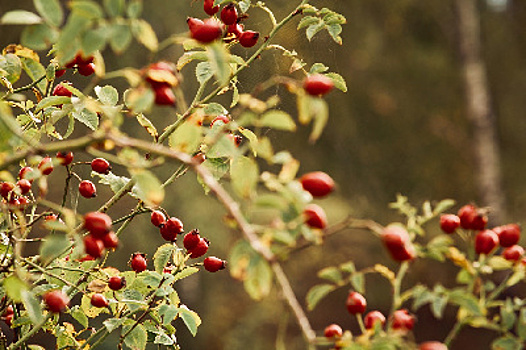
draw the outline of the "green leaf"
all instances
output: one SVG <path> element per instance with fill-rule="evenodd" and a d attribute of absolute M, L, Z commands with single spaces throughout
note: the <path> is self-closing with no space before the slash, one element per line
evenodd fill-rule
<path fill-rule="evenodd" d="M 251 5 L 251 0 L 242 0 L 238 2 L 238 5 L 242 13 L 246 13 L 250 7 Z"/>
<path fill-rule="evenodd" d="M 27 292 L 28 288 L 25 282 L 19 279 L 17 276 L 11 275 L 3 280 L 3 287 L 5 291 L 9 298 L 10 298 L 15 302 L 22 302 L 23 297 L 22 296 L 24 292 Z"/>
<path fill-rule="evenodd" d="M 76 305 L 70 309 L 70 313 L 73 318 L 85 329 L 88 327 L 89 323 L 88 317 L 85 314 L 80 308 L 78 305 Z"/>
<path fill-rule="evenodd" d="M 107 13 L 112 17 L 116 17 L 121 15 L 123 13 L 125 6 L 125 0 L 104 0 L 103 3 Z"/>
<path fill-rule="evenodd" d="M 524 342 L 526 339 L 526 307 L 522 307 L 520 310 L 516 327 L 517 334 Z"/>
<path fill-rule="evenodd" d="M 155 95 L 152 89 L 142 88 L 132 88 L 124 91 L 124 101 L 127 107 L 133 111 L 137 113 L 142 113 L 150 109 L 154 102 Z"/>
<path fill-rule="evenodd" d="M 250 197 L 253 194 L 259 178 L 259 169 L 257 163 L 252 159 L 245 156 L 239 156 L 234 159 L 231 165 L 230 171 L 232 186 L 234 190 L 240 196 L 246 198 Z"/>
<path fill-rule="evenodd" d="M 143 350 L 146 348 L 147 340 L 147 332 L 144 326 L 140 323 L 133 328 L 130 332 L 124 339 L 124 343 L 133 350 Z M 127 333 L 133 326 L 124 326 L 121 333 L 121 336 Z"/>
<path fill-rule="evenodd" d="M 431 301 L 431 310 L 433 314 L 437 319 L 441 319 L 446 306 L 448 301 L 448 296 L 446 295 L 434 295 Z"/>
<path fill-rule="evenodd" d="M 315 24 L 319 24 L 321 21 L 319 18 L 311 16 L 307 16 L 302 18 L 297 27 L 297 30 L 299 30 L 303 28 L 308 27 Z"/>
<path fill-rule="evenodd" d="M 37 11 L 47 22 L 56 27 L 59 27 L 62 23 L 64 15 L 63 10 L 58 0 L 33 0 L 35 7 Z"/>
<path fill-rule="evenodd" d="M 38 112 L 46 108 L 53 106 L 57 106 L 65 104 L 71 103 L 71 98 L 66 96 L 50 96 L 43 99 L 39 102 L 35 108 L 35 112 Z"/>
<path fill-rule="evenodd" d="M 27 313 L 32 322 L 36 324 L 40 323 L 43 319 L 43 313 L 40 304 L 40 302 L 31 291 L 27 290 L 21 290 L 21 296 L 22 302 Z"/>
<path fill-rule="evenodd" d="M 186 153 L 191 154 L 197 151 L 202 142 L 202 128 L 194 122 L 191 121 L 182 123 L 170 136 L 169 139 L 169 143 L 170 147 L 177 151 Z"/>
<path fill-rule="evenodd" d="M 489 259 L 488 264 L 492 269 L 497 271 L 500 270 L 506 270 L 512 268 L 513 264 L 512 262 L 505 259 L 504 257 L 500 256 L 493 256 Z"/>
<path fill-rule="evenodd" d="M 344 92 L 346 92 L 348 91 L 346 83 L 344 79 L 340 74 L 336 73 L 328 73 L 325 75 L 332 79 L 332 81 L 335 87 L 340 90 Z"/>
<path fill-rule="evenodd" d="M 13 25 L 28 25 L 37 24 L 42 22 L 42 18 L 34 13 L 29 11 L 21 10 L 12 10 L 14 11 L 9 11 L 4 14 L 0 19 L 0 24 Z"/>
<path fill-rule="evenodd" d="M 520 340 L 515 338 L 511 336 L 504 336 L 493 341 L 491 345 L 491 349 L 494 350 L 519 350 L 523 349 L 523 344 Z"/>
<path fill-rule="evenodd" d="M 441 201 L 434 207 L 433 213 L 434 215 L 438 215 L 442 213 L 455 205 L 455 201 L 451 199 L 445 199 Z"/>
<path fill-rule="evenodd" d="M 517 318 L 517 317 L 514 310 L 512 302 L 510 298 L 507 298 L 504 304 L 500 307 L 501 325 L 503 329 L 507 331 L 511 329 L 514 325 Z"/>
<path fill-rule="evenodd" d="M 299 114 L 302 119 L 299 121 L 308 123 L 312 118 L 314 119 L 313 128 L 309 140 L 312 142 L 316 141 L 321 135 L 326 124 L 329 116 L 327 103 L 323 99 L 316 97 L 312 97 L 310 96 L 306 99 L 308 111 L 303 111 L 309 115 L 307 116 Z"/>
<path fill-rule="evenodd" d="M 72 116 L 78 121 L 82 123 L 86 126 L 92 130 L 97 130 L 99 123 L 99 119 L 97 113 L 94 112 L 84 107 L 83 104 L 77 104 L 72 112 Z"/>
<path fill-rule="evenodd" d="M 329 34 L 333 40 L 335 42 L 340 45 L 342 45 L 343 42 L 341 36 L 340 38 L 341 31 L 342 33 L 342 28 L 340 24 L 331 24 L 326 27 Z"/>
<path fill-rule="evenodd" d="M 179 314 L 181 318 L 187 327 L 191 334 L 195 337 L 197 333 L 197 330 L 200 325 L 202 321 L 197 313 L 189 309 L 184 305 L 180 305 L 182 306 L 179 309 Z"/>
<path fill-rule="evenodd" d="M 320 278 L 328 280 L 332 282 L 338 283 L 338 282 L 342 281 L 343 277 L 339 269 L 335 267 L 328 267 L 319 271 L 317 275 Z"/>
<path fill-rule="evenodd" d="M 174 344 L 175 343 L 173 339 L 163 332 L 164 333 L 161 333 L 157 334 L 154 340 L 154 344 L 159 344 L 169 346 Z"/>
<path fill-rule="evenodd" d="M 225 109 L 221 104 L 217 103 L 213 102 L 215 103 L 210 103 L 204 106 L 204 113 L 208 116 L 228 115 L 228 110 Z"/>
<path fill-rule="evenodd" d="M 119 98 L 119 95 L 117 89 L 112 86 L 108 85 L 107 85 L 103 87 L 97 86 L 94 89 L 95 93 L 98 97 L 99 101 L 105 105 L 111 106 L 115 106 L 118 102 Z"/>
<path fill-rule="evenodd" d="M 155 52 L 158 48 L 158 41 L 157 36 L 155 32 L 149 23 L 142 19 L 137 19 L 132 21 L 131 28 L 132 28 L 132 32 L 137 41 L 145 46 L 149 50 Z"/>
<path fill-rule="evenodd" d="M 250 259 L 250 262 L 247 268 L 247 275 L 244 281 L 244 285 L 245 289 L 251 298 L 255 300 L 261 300 L 267 296 L 270 292 L 272 284 L 273 273 L 267 261 L 265 261 L 261 256 L 255 256 Z"/>
<path fill-rule="evenodd" d="M 309 74 L 326 73 L 329 69 L 330 68 L 321 63 L 314 63 L 311 67 Z"/>
<path fill-rule="evenodd" d="M 149 171 L 144 169 L 138 170 L 132 170 L 132 176 L 136 183 L 134 187 L 133 192 L 143 201 L 147 204 L 155 207 L 161 204 L 164 199 L 165 193 L 161 183 L 158 179 L 153 173 Z"/>
<path fill-rule="evenodd" d="M 95 29 L 89 30 L 84 33 L 81 38 L 81 44 L 82 50 L 84 55 L 90 55 L 96 51 L 101 50 L 105 47 L 108 36 L 108 26 L 102 26 Z"/>
<path fill-rule="evenodd" d="M 482 317 L 483 313 L 477 299 L 471 294 L 466 294 L 464 290 L 458 289 L 450 293 L 449 296 L 450 302 L 464 308 L 468 311 L 473 315 Z"/>
<path fill-rule="evenodd" d="M 316 34 L 322 30 L 325 26 L 325 23 L 320 20 L 320 22 L 309 26 L 306 31 L 306 36 L 309 41 L 311 41 L 315 34 Z"/>
<path fill-rule="evenodd" d="M 213 77 L 214 73 L 211 65 L 210 62 L 200 62 L 196 67 L 196 77 L 199 83 L 202 85 Z"/>
<path fill-rule="evenodd" d="M 170 261 L 176 248 L 173 244 L 171 244 L 167 243 L 159 247 L 156 251 L 153 257 L 155 271 L 158 273 L 162 274 L 164 269 L 166 266 Z"/>
<path fill-rule="evenodd" d="M 101 6 L 95 2 L 90 0 L 76 0 L 70 3 L 71 9 L 76 13 L 74 14 L 80 15 L 88 19 L 97 19 L 103 17 L 103 12 Z"/>
<path fill-rule="evenodd" d="M 148 133 L 156 140 L 157 140 L 158 136 L 158 132 L 154 125 L 153 124 L 145 115 L 141 113 L 136 115 L 137 120 L 142 127 L 145 128 Z"/>
<path fill-rule="evenodd" d="M 179 309 L 174 305 L 160 305 L 158 313 L 162 320 L 163 325 L 167 325 L 171 323 L 177 316 L 179 312 Z"/>
<path fill-rule="evenodd" d="M 112 173 L 106 174 L 108 175 L 93 172 L 92 174 L 99 177 L 99 183 L 107 185 L 109 185 L 111 189 L 115 194 L 130 181 L 130 179 L 126 177 L 122 176 L 118 176 Z"/>
<path fill-rule="evenodd" d="M 126 318 L 110 318 L 105 320 L 104 320 L 103 324 L 109 333 L 113 332 L 116 329 L 123 325 L 127 320 Z"/>
<path fill-rule="evenodd" d="M 294 121 L 291 116 L 287 113 L 282 111 L 276 110 L 271 110 L 264 113 L 258 123 L 258 126 L 264 127 L 268 127 L 279 130 L 290 131 L 296 131 L 296 125 Z"/>
<path fill-rule="evenodd" d="M 227 84 L 229 82 L 231 73 L 231 68 L 229 62 L 230 58 L 229 57 L 230 55 L 226 48 L 222 43 L 218 42 L 214 42 L 213 44 L 207 46 L 207 52 L 210 65 L 211 69 L 220 85 L 222 86 Z"/>
<path fill-rule="evenodd" d="M 20 59 L 17 55 L 13 54 L 7 54 L 3 56 L 0 54 L 0 69 L 6 72 L 8 75 L 4 75 L 8 81 L 12 84 L 19 80 L 22 70 L 22 63 Z"/>
<path fill-rule="evenodd" d="M 143 4 L 142 5 L 142 0 L 131 0 L 128 2 L 128 6 L 126 10 L 127 14 L 129 18 L 138 18 L 142 12 Z"/>
<path fill-rule="evenodd" d="M 26 26 L 22 32 L 20 41 L 23 46 L 30 48 L 34 50 L 46 50 L 59 39 L 60 33 L 56 28 L 52 27 L 46 23 L 42 23 L 40 24 Z"/>
<path fill-rule="evenodd" d="M 40 246 L 40 257 L 44 264 L 46 264 L 53 260 L 66 250 L 71 244 L 69 240 L 66 235 L 62 234 L 54 234 L 46 236 L 44 243 Z"/>
<path fill-rule="evenodd" d="M 358 292 L 363 294 L 365 291 L 365 283 L 364 274 L 360 272 L 359 273 L 355 273 L 350 276 L 350 282 L 354 289 Z"/>
<path fill-rule="evenodd" d="M 128 47 L 131 42 L 132 38 L 132 33 L 129 26 L 126 24 L 114 24 L 111 28 L 110 45 L 114 52 L 121 53 Z"/>
<path fill-rule="evenodd" d="M 176 66 L 177 70 L 179 71 L 186 65 L 194 60 L 207 61 L 208 57 L 207 52 L 203 51 L 188 51 L 183 54 L 178 60 Z"/>
<path fill-rule="evenodd" d="M 321 300 L 331 292 L 337 288 L 331 284 L 320 284 L 312 287 L 308 292 L 306 296 L 307 310 L 312 311 Z"/>
<path fill-rule="evenodd" d="M 190 276 L 198 272 L 199 272 L 199 268 L 191 266 L 190 267 L 186 267 L 181 271 L 175 274 L 174 276 L 174 280 L 180 280 Z"/>
<path fill-rule="evenodd" d="M 23 69 L 30 78 L 33 81 L 37 80 L 46 75 L 46 70 L 42 64 L 32 59 L 24 57 L 20 58 L 22 65 Z M 46 91 L 46 81 L 42 80 L 36 85 L 44 95 Z"/>

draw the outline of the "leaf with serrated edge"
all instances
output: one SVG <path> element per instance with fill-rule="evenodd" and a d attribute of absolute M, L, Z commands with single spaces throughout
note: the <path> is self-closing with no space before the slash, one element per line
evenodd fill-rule
<path fill-rule="evenodd" d="M 331 292 L 337 288 L 331 284 L 321 284 L 312 287 L 308 292 L 306 298 L 307 307 L 309 311 L 312 311 L 321 300 L 327 295 Z"/>
<path fill-rule="evenodd" d="M 179 309 L 179 314 L 181 318 L 187 327 L 191 334 L 195 337 L 198 328 L 201 324 L 201 320 L 199 316 L 196 312 L 191 310 L 185 305 L 181 305 Z"/>
<path fill-rule="evenodd" d="M 159 247 L 155 253 L 153 257 L 155 270 L 158 273 L 162 273 L 164 269 L 168 263 L 171 259 L 174 251 L 175 251 L 176 247 L 172 244 L 167 243 Z"/>

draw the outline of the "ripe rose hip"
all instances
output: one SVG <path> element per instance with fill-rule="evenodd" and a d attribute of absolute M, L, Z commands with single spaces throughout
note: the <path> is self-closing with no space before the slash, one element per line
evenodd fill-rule
<path fill-rule="evenodd" d="M 484 230 L 487 224 L 488 220 L 487 216 L 483 212 L 479 210 L 474 206 L 469 204 L 459 208 L 458 215 L 460 219 L 460 226 L 465 229 L 476 230 Z"/>
<path fill-rule="evenodd" d="M 203 263 L 205 268 L 208 272 L 216 272 L 220 270 L 223 270 L 226 266 L 226 261 L 224 261 L 214 256 L 212 256 L 204 259 Z"/>
<path fill-rule="evenodd" d="M 215 14 L 219 11 L 220 7 L 219 5 L 213 6 L 214 0 L 204 0 L 204 10 L 209 16 L 213 16 Z"/>
<path fill-rule="evenodd" d="M 254 31 L 250 30 L 248 30 L 241 33 L 238 38 L 240 45 L 246 48 L 254 47 L 257 43 L 260 35 L 259 32 Z"/>
<path fill-rule="evenodd" d="M 447 346 L 444 344 L 440 342 L 436 341 L 427 341 L 422 343 L 421 343 L 418 348 L 418 350 L 448 350 Z"/>
<path fill-rule="evenodd" d="M 327 338 L 341 338 L 343 334 L 343 329 L 337 324 L 329 324 L 324 330 L 324 336 Z"/>
<path fill-rule="evenodd" d="M 167 241 L 171 242 L 176 240 L 177 235 L 183 233 L 183 225 L 182 221 L 177 218 L 173 217 L 172 217 L 166 221 L 160 228 L 160 232 L 163 238 Z"/>
<path fill-rule="evenodd" d="M 41 160 L 41 161 L 38 166 L 38 168 L 43 175 L 49 175 L 54 170 L 53 165 L 51 157 L 47 156 Z"/>
<path fill-rule="evenodd" d="M 350 314 L 363 314 L 365 311 L 367 304 L 365 297 L 361 294 L 353 291 L 354 292 L 350 292 L 348 296 L 346 301 L 346 305 L 347 309 Z"/>
<path fill-rule="evenodd" d="M 214 18 L 208 18 L 203 21 L 193 18 L 189 18 L 187 21 L 190 31 L 191 37 L 196 40 L 202 43 L 209 43 L 221 37 L 222 35 L 222 27 L 219 21 Z"/>
<path fill-rule="evenodd" d="M 16 186 L 20 189 L 20 193 L 22 194 L 26 194 L 30 191 L 32 186 L 31 182 L 25 179 L 20 179 L 16 184 Z"/>
<path fill-rule="evenodd" d="M 510 247 L 518 243 L 520 238 L 521 230 L 520 226 L 516 224 L 507 224 L 509 225 L 500 226 L 493 229 L 497 234 L 499 238 L 499 242 L 501 246 L 505 248 Z"/>
<path fill-rule="evenodd" d="M 113 276 L 109 278 L 108 283 L 108 287 L 112 290 L 117 291 L 125 287 L 126 285 L 126 281 L 124 277 L 118 276 Z"/>
<path fill-rule="evenodd" d="M 209 241 L 205 238 L 200 238 L 200 240 L 198 244 L 191 250 L 189 250 L 190 256 L 192 259 L 201 257 L 202 256 L 206 253 L 209 247 Z"/>
<path fill-rule="evenodd" d="M 477 254 L 488 254 L 494 250 L 498 246 L 499 240 L 498 235 L 492 230 L 483 230 L 478 233 L 475 237 L 475 250 Z"/>
<path fill-rule="evenodd" d="M 92 160 L 91 165 L 92 170 L 98 173 L 104 174 L 108 174 L 111 170 L 111 166 L 109 162 L 106 159 L 102 158 L 97 158 Z"/>
<path fill-rule="evenodd" d="M 56 70 L 55 71 L 55 78 L 59 78 L 65 74 L 66 73 L 66 69 L 58 69 Z"/>
<path fill-rule="evenodd" d="M 21 179 L 26 179 L 30 181 L 31 183 L 33 180 L 34 174 L 34 170 L 30 167 L 26 166 L 21 168 L 18 174 L 18 178 Z"/>
<path fill-rule="evenodd" d="M 401 310 L 396 310 L 393 314 L 392 328 L 395 329 L 405 330 L 408 331 L 413 329 L 415 321 L 415 317 L 409 313 L 407 309 L 399 309 Z"/>
<path fill-rule="evenodd" d="M 142 253 L 133 253 L 129 263 L 131 267 L 135 272 L 139 273 L 146 270 L 147 268 L 147 264 L 146 255 Z"/>
<path fill-rule="evenodd" d="M 238 16 L 237 10 L 234 4 L 230 3 L 230 4 L 226 5 L 221 12 L 220 16 L 222 21 L 225 25 L 232 25 L 236 23 Z"/>
<path fill-rule="evenodd" d="M 392 258 L 396 261 L 402 261 L 411 260 L 416 257 L 416 253 L 413 245 L 410 240 L 410 237 L 406 229 L 398 225 L 388 225 L 383 231 L 381 237 L 384 244 L 388 250 Z"/>
<path fill-rule="evenodd" d="M 54 290 L 47 292 L 43 295 L 43 299 L 49 311 L 53 313 L 59 313 L 65 310 L 69 305 L 70 299 L 66 294 L 59 290 Z"/>
<path fill-rule="evenodd" d="M 334 187 L 334 182 L 332 178 L 327 174 L 320 171 L 316 171 L 305 174 L 300 177 L 299 181 L 301 182 L 303 189 L 307 191 L 314 197 L 323 197 L 327 195 L 333 191 Z"/>
<path fill-rule="evenodd" d="M 52 93 L 53 96 L 57 96 L 72 97 L 72 92 L 65 87 L 64 88 L 64 84 L 71 86 L 71 83 L 67 82 L 63 82 L 55 87 Z"/>
<path fill-rule="evenodd" d="M 74 154 L 73 156 L 73 152 L 69 151 L 70 152 L 59 151 L 58 153 L 57 151 L 56 157 L 61 165 L 66 166 L 70 164 L 73 160 Z"/>
<path fill-rule="evenodd" d="M 198 245 L 201 238 L 199 234 L 199 230 L 197 229 L 193 229 L 195 230 L 192 230 L 186 234 L 185 235 L 183 239 L 183 244 L 186 250 L 189 251 L 193 249 Z"/>
<path fill-rule="evenodd" d="M 304 81 L 303 86 L 304 90 L 310 95 L 315 96 L 320 96 L 324 95 L 328 93 L 333 89 L 334 85 L 332 79 L 324 75 L 320 74 L 315 74 L 307 76 Z"/>
<path fill-rule="evenodd" d="M 156 210 L 151 212 L 151 222 L 154 226 L 158 227 L 164 224 L 166 220 L 166 216 L 160 211 Z"/>
<path fill-rule="evenodd" d="M 106 298 L 103 294 L 97 293 L 96 293 L 92 295 L 91 300 L 91 305 L 98 308 L 107 307 L 109 304 L 108 300 Z"/>
<path fill-rule="evenodd" d="M 155 98 L 154 102 L 158 105 L 163 106 L 174 106 L 176 102 L 176 98 L 174 93 L 171 87 L 166 85 L 161 86 L 154 89 Z"/>
<path fill-rule="evenodd" d="M 450 234 L 454 232 L 460 225 L 460 219 L 457 215 L 451 214 L 442 214 L 440 218 L 440 226 L 442 230 L 446 233 Z"/>
<path fill-rule="evenodd" d="M 0 186 L 0 195 L 5 198 L 8 198 L 9 194 L 12 192 L 16 185 L 10 182 L 3 182 Z"/>
<path fill-rule="evenodd" d="M 232 24 L 227 27 L 227 33 L 230 34 L 234 35 L 235 37 L 239 37 L 244 31 L 244 26 L 241 24 Z"/>
<path fill-rule="evenodd" d="M 502 253 L 502 255 L 506 260 L 516 262 L 520 261 L 524 255 L 525 251 L 523 247 L 518 245 L 513 245 L 513 246 L 506 248 Z"/>
<path fill-rule="evenodd" d="M 105 248 L 110 249 L 115 249 L 117 248 L 119 244 L 119 240 L 117 235 L 112 231 L 109 232 L 102 237 L 102 241 Z"/>
<path fill-rule="evenodd" d="M 90 232 L 94 236 L 98 238 L 102 238 L 106 234 L 111 231 L 112 220 L 107 214 L 99 212 L 89 212 L 84 217 L 84 228 Z"/>
<path fill-rule="evenodd" d="M 95 64 L 93 63 L 89 63 L 85 64 L 79 64 L 77 68 L 79 73 L 80 74 L 84 76 L 89 76 L 95 73 Z"/>
<path fill-rule="evenodd" d="M 385 323 L 386 319 L 384 315 L 379 311 L 375 310 L 370 312 L 365 315 L 364 320 L 364 325 L 366 329 L 373 329 L 375 326 L 375 324 L 380 323 L 381 328 Z"/>
<path fill-rule="evenodd" d="M 327 218 L 325 212 L 321 207 L 316 204 L 308 204 L 305 208 L 303 213 L 305 217 L 305 222 L 308 226 L 313 228 L 324 229 L 327 225 Z"/>
<path fill-rule="evenodd" d="M 95 185 L 90 181 L 88 180 L 83 180 L 79 185 L 79 192 L 83 197 L 88 198 L 92 198 L 96 197 L 97 194 Z"/>
<path fill-rule="evenodd" d="M 87 234 L 83 239 L 85 251 L 86 254 L 95 258 L 100 258 L 102 255 L 104 251 L 104 244 L 102 240 L 97 238 L 90 234 Z"/>

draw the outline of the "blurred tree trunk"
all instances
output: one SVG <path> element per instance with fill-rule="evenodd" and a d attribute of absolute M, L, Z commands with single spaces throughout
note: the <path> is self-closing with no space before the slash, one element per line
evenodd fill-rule
<path fill-rule="evenodd" d="M 500 153 L 495 126 L 495 117 L 489 93 L 488 82 L 485 63 L 481 55 L 480 38 L 480 17 L 477 6 L 477 0 L 455 0 L 455 4 L 458 18 L 459 45 L 465 91 L 467 116 L 473 126 L 474 150 L 476 165 L 477 185 L 479 196 L 483 205 L 491 208 L 490 216 L 493 223 L 498 224 L 505 221 L 505 200 L 502 185 L 500 166 Z"/>

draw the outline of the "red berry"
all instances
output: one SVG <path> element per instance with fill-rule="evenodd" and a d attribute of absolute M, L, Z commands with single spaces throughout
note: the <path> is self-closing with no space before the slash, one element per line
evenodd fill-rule
<path fill-rule="evenodd" d="M 446 233 L 450 234 L 454 232 L 460 225 L 460 219 L 457 215 L 451 214 L 442 214 L 440 218 L 440 226 L 442 230 Z"/>
<path fill-rule="evenodd" d="M 517 262 L 521 260 L 525 252 L 524 248 L 521 246 L 517 245 L 513 245 L 513 246 L 506 248 L 502 253 L 502 255 L 506 260 L 511 261 Z"/>
<path fill-rule="evenodd" d="M 20 196 L 18 199 L 18 204 L 19 208 L 23 210 L 26 209 L 29 204 L 29 202 L 28 198 L 24 196 Z"/>
<path fill-rule="evenodd" d="M 509 225 L 500 226 L 493 229 L 497 234 L 499 238 L 500 245 L 503 247 L 510 247 L 518 243 L 520 238 L 521 230 L 520 226 L 516 224 L 507 224 Z"/>
<path fill-rule="evenodd" d="M 334 182 L 332 178 L 327 174 L 320 171 L 312 172 L 303 175 L 299 180 L 301 182 L 303 189 L 307 191 L 314 197 L 323 197 L 327 195 L 333 191 L 334 187 Z"/>
<path fill-rule="evenodd" d="M 341 338 L 343 334 L 343 331 L 341 327 L 337 324 L 329 324 L 324 330 L 324 336 L 327 338 Z"/>
<path fill-rule="evenodd" d="M 20 189 L 20 193 L 23 194 L 27 194 L 31 189 L 32 185 L 30 181 L 25 179 L 20 179 L 16 184 L 16 186 Z"/>
<path fill-rule="evenodd" d="M 104 174 L 108 174 L 111 170 L 111 166 L 109 162 L 106 159 L 102 158 L 97 158 L 92 160 L 91 165 L 92 170 L 98 173 Z"/>
<path fill-rule="evenodd" d="M 327 218 L 324 210 L 319 205 L 315 204 L 308 204 L 305 208 L 303 213 L 305 217 L 305 222 L 308 226 L 313 228 L 324 229 L 327 225 Z"/>
<path fill-rule="evenodd" d="M 206 155 L 204 153 L 200 152 L 196 154 L 192 157 L 192 159 L 193 161 L 198 164 L 202 164 L 206 159 Z"/>
<path fill-rule="evenodd" d="M 254 47 L 257 43 L 260 35 L 259 32 L 254 31 L 250 30 L 248 30 L 241 33 L 238 38 L 240 45 L 246 48 Z"/>
<path fill-rule="evenodd" d="M 411 314 L 409 313 L 407 309 L 399 309 L 401 310 L 396 310 L 393 314 L 392 328 L 394 329 L 398 329 L 408 331 L 413 329 L 415 321 L 415 317 Z"/>
<path fill-rule="evenodd" d="M 3 314 L 1 315 L 4 316 L 10 315 L 14 314 L 14 309 L 12 305 L 8 305 Z"/>
<path fill-rule="evenodd" d="M 34 171 L 31 167 L 26 166 L 21 168 L 18 174 L 19 179 L 26 179 L 32 182 L 35 176 Z"/>
<path fill-rule="evenodd" d="M 215 117 L 210 124 L 211 129 L 214 125 L 214 124 L 219 123 L 216 125 L 221 126 L 230 122 L 230 118 L 228 116 L 224 115 L 219 115 Z"/>
<path fill-rule="evenodd" d="M 79 192 L 83 197 L 88 198 L 92 198 L 96 197 L 97 194 L 95 185 L 90 181 L 88 180 L 84 180 L 80 183 L 79 188 Z"/>
<path fill-rule="evenodd" d="M 166 216 L 160 211 L 155 210 L 157 211 L 152 211 L 151 216 L 151 222 L 154 226 L 158 227 L 164 224 L 166 220 Z"/>
<path fill-rule="evenodd" d="M 469 204 L 459 208 L 458 215 L 460 219 L 460 226 L 465 229 L 476 230 L 484 230 L 487 224 L 488 220 L 487 216 L 482 211 L 478 210 L 475 206 Z"/>
<path fill-rule="evenodd" d="M 98 308 L 106 307 L 110 304 L 104 295 L 99 293 L 96 293 L 92 295 L 91 300 L 91 305 L 95 307 L 100 307 Z"/>
<path fill-rule="evenodd" d="M 53 96 L 59 96 L 70 97 L 72 96 L 72 92 L 65 87 L 64 85 L 68 85 L 71 86 L 71 83 L 67 82 L 63 82 L 55 87 L 52 93 Z"/>
<path fill-rule="evenodd" d="M 447 346 L 444 344 L 440 342 L 436 341 L 427 341 L 425 342 L 420 344 L 418 348 L 418 350 L 448 350 Z"/>
<path fill-rule="evenodd" d="M 117 235 L 112 231 L 110 231 L 110 232 L 103 236 L 102 239 L 103 244 L 105 248 L 110 249 L 115 249 L 117 248 L 119 244 L 119 240 Z"/>
<path fill-rule="evenodd" d="M 67 69 L 57 69 L 59 70 L 55 70 L 55 78 L 59 78 L 65 74 L 66 70 Z"/>
<path fill-rule="evenodd" d="M 213 6 L 214 2 L 214 0 L 204 0 L 204 11 L 210 16 L 212 16 L 218 12 L 220 7 L 218 6 L 220 5 Z"/>
<path fill-rule="evenodd" d="M 99 212 L 90 212 L 84 216 L 84 228 L 90 232 L 94 236 L 100 239 L 106 234 L 111 231 L 112 220 L 107 214 Z"/>
<path fill-rule="evenodd" d="M 78 66 L 85 65 L 92 63 L 93 63 L 94 59 L 94 56 L 90 56 L 86 58 L 83 57 L 81 53 L 78 53 L 75 58 L 75 62 Z"/>
<path fill-rule="evenodd" d="M 172 89 L 169 85 L 164 85 L 164 84 L 154 89 L 155 97 L 155 101 L 154 99 L 155 104 L 162 106 L 167 106 L 165 105 L 171 106 L 175 105 L 176 101 L 176 98 L 174 93 Z"/>
<path fill-rule="evenodd" d="M 304 90 L 310 95 L 315 96 L 320 96 L 324 95 L 328 93 L 333 89 L 334 85 L 332 80 L 328 77 L 324 75 L 320 74 L 314 74 L 308 76 L 304 81 L 303 86 Z"/>
<path fill-rule="evenodd" d="M 10 182 L 2 182 L 0 186 L 0 195 L 5 198 L 8 198 L 9 194 L 12 192 L 16 185 Z"/>
<path fill-rule="evenodd" d="M 232 24 L 227 27 L 227 33 L 232 34 L 236 37 L 239 37 L 244 31 L 244 26 L 241 24 Z"/>
<path fill-rule="evenodd" d="M 171 242 L 176 240 L 177 235 L 183 233 L 183 225 L 182 221 L 177 218 L 173 217 L 172 217 L 166 221 L 160 228 L 160 232 L 163 238 L 166 240 Z"/>
<path fill-rule="evenodd" d="M 220 16 L 222 21 L 225 25 L 232 25 L 236 23 L 238 16 L 237 10 L 234 4 L 230 3 L 230 4 L 226 5 L 221 12 Z"/>
<path fill-rule="evenodd" d="M 190 256 L 192 259 L 201 257 L 202 256 L 206 253 L 209 247 L 209 241 L 205 238 L 200 238 L 200 240 L 196 246 L 191 250 L 189 250 Z"/>
<path fill-rule="evenodd" d="M 43 175 L 50 175 L 53 170 L 53 163 L 51 157 L 47 156 L 42 159 L 38 166 L 38 168 Z"/>
<path fill-rule="evenodd" d="M 117 291 L 121 289 L 126 286 L 126 281 L 124 277 L 118 276 L 113 276 L 109 278 L 108 283 L 109 288 L 115 291 Z"/>
<path fill-rule="evenodd" d="M 89 63 L 85 64 L 79 64 L 77 68 L 79 73 L 80 74 L 84 76 L 89 76 L 95 73 L 95 64 L 93 63 Z"/>
<path fill-rule="evenodd" d="M 406 229 L 398 225 L 388 225 L 383 231 L 381 237 L 384 244 L 388 250 L 392 258 L 396 261 L 402 261 L 411 260 L 416 257 L 416 253 L 413 245 L 410 240 L 410 237 Z"/>
<path fill-rule="evenodd" d="M 212 256 L 204 259 L 203 264 L 204 264 L 204 268 L 209 272 L 216 272 L 220 270 L 223 270 L 226 266 L 226 261 L 224 261 L 214 256 Z"/>
<path fill-rule="evenodd" d="M 186 250 L 189 251 L 195 248 L 199 243 L 201 238 L 200 239 L 199 231 L 198 229 L 194 229 L 186 234 L 185 235 L 183 239 L 183 244 Z"/>
<path fill-rule="evenodd" d="M 104 251 L 104 244 L 102 240 L 93 236 L 93 235 L 89 234 L 84 237 L 83 241 L 84 243 L 85 253 L 95 258 L 100 258 L 102 255 Z"/>
<path fill-rule="evenodd" d="M 380 327 L 384 325 L 386 320 L 385 316 L 379 311 L 374 310 L 370 312 L 365 315 L 364 320 L 364 325 L 366 329 L 373 329 L 375 326 L 375 324 L 380 323 Z"/>
<path fill-rule="evenodd" d="M 498 246 L 499 242 L 499 238 L 497 234 L 492 230 L 483 230 L 478 233 L 475 237 L 475 250 L 477 254 L 488 254 L 494 250 Z"/>
<path fill-rule="evenodd" d="M 191 37 L 196 40 L 202 43 L 209 43 L 221 37 L 222 35 L 222 27 L 219 21 L 214 18 L 210 18 L 206 19 L 200 23 L 193 18 L 189 18 L 187 22 L 190 30 Z"/>
<path fill-rule="evenodd" d="M 43 295 L 43 299 L 49 311 L 53 313 L 59 313 L 65 310 L 69 304 L 70 300 L 66 294 L 59 290 L 54 290 L 47 292 Z"/>
<path fill-rule="evenodd" d="M 60 152 L 57 152 L 56 157 L 61 165 L 66 166 L 70 164 L 73 160 L 74 154 L 73 156 L 73 152 L 69 151 L 69 152 L 58 151 Z"/>
<path fill-rule="evenodd" d="M 361 294 L 357 292 L 350 292 L 347 297 L 346 304 L 347 309 L 350 314 L 363 314 L 365 311 L 367 304 L 365 297 Z"/>
<path fill-rule="evenodd" d="M 146 255 L 142 253 L 133 253 L 130 262 L 129 262 L 131 267 L 135 272 L 139 273 L 146 270 L 147 268 L 147 264 Z"/>

